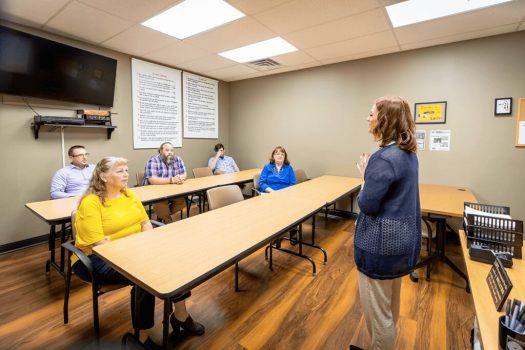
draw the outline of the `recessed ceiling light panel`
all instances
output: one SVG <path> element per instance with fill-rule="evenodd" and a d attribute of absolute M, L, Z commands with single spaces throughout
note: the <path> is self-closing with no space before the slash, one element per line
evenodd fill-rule
<path fill-rule="evenodd" d="M 180 39 L 184 39 L 199 33 L 235 20 L 245 16 L 246 15 L 224 1 L 220 0 L 186 0 L 171 8 L 157 15 L 142 23 L 142 25 L 174 37 Z"/>
<path fill-rule="evenodd" d="M 416 23 L 452 15 L 471 11 L 511 1 L 512 0 L 424 0 L 410 0 L 385 7 L 394 28 Z"/>
<path fill-rule="evenodd" d="M 298 49 L 280 37 L 273 38 L 263 41 L 220 53 L 219 55 L 237 62 L 240 63 L 250 62 L 258 59 L 267 58 L 291 52 L 297 51 Z"/>

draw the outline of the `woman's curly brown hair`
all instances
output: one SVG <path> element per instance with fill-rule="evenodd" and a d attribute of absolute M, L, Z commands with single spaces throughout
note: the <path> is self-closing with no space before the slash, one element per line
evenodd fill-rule
<path fill-rule="evenodd" d="M 404 98 L 398 96 L 380 97 L 375 101 L 375 105 L 378 111 L 377 121 L 371 131 L 376 140 L 379 141 L 381 147 L 385 146 L 389 143 L 393 141 L 397 144 L 399 148 L 409 152 L 416 153 L 417 149 L 417 143 L 415 133 L 415 125 L 409 105 Z"/>

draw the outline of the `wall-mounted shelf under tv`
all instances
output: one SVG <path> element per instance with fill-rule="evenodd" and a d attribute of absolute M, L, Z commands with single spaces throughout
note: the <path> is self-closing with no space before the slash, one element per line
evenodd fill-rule
<path fill-rule="evenodd" d="M 118 127 L 110 125 L 85 124 L 85 120 L 81 118 L 57 117 L 47 117 L 35 116 L 34 121 L 31 125 L 34 135 L 35 139 L 38 139 L 41 127 L 47 127 L 51 129 L 50 131 L 53 131 L 58 128 L 89 128 L 106 129 L 107 133 L 107 140 L 111 139 L 111 133 Z"/>

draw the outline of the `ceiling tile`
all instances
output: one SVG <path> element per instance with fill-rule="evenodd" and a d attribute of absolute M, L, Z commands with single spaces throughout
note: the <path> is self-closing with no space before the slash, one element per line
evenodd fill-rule
<path fill-rule="evenodd" d="M 202 72 L 220 69 L 237 65 L 237 63 L 228 59 L 222 57 L 215 54 L 198 59 L 192 60 L 184 62 L 178 64 L 178 67 L 182 69 L 194 72 Z"/>
<path fill-rule="evenodd" d="M 154 51 L 145 54 L 140 56 L 154 61 L 163 63 L 168 65 L 173 66 L 179 63 L 201 58 L 210 55 L 211 53 L 196 47 L 188 44 L 182 41 L 179 41 L 170 45 Z"/>
<path fill-rule="evenodd" d="M 322 23 L 367 11 L 376 8 L 379 4 L 374 0 L 294 0 L 255 15 L 253 16 L 266 26 L 280 34 L 284 34 L 316 25 Z"/>
<path fill-rule="evenodd" d="M 509 24 L 511 25 L 500 26 L 493 28 L 473 32 L 457 34 L 449 36 L 438 38 L 417 42 L 405 44 L 401 44 L 402 50 L 408 50 L 426 47 L 435 46 L 448 43 L 473 39 L 482 37 L 486 37 L 511 32 L 516 28 L 516 24 Z"/>
<path fill-rule="evenodd" d="M 277 35 L 253 19 L 248 17 L 244 17 L 235 21 L 212 30 L 207 31 L 184 40 L 186 42 L 200 47 L 212 52 L 217 53 L 240 47 L 257 42 L 275 37 Z"/>
<path fill-rule="evenodd" d="M 354 16 L 348 17 L 312 27 L 285 35 L 284 38 L 298 48 L 309 48 L 354 38 L 391 29 L 391 24 L 383 8 L 365 12 Z"/>
<path fill-rule="evenodd" d="M 393 47 L 388 47 L 380 49 L 363 52 L 356 53 L 351 55 L 347 55 L 325 59 L 321 61 L 323 65 L 330 64 L 347 61 L 360 59 L 369 57 L 378 56 L 391 53 L 399 52 L 400 50 L 398 46 L 391 46 Z"/>
<path fill-rule="evenodd" d="M 267 73 L 257 72 L 257 73 L 242 75 L 230 78 L 228 79 L 230 80 L 223 80 L 229 82 L 238 81 L 242 80 L 255 78 L 260 77 L 267 75 Z"/>
<path fill-rule="evenodd" d="M 316 61 L 311 61 L 313 62 L 301 64 L 293 66 L 285 67 L 283 67 L 276 69 L 265 72 L 269 75 L 277 74 L 287 72 L 299 70 L 313 67 L 318 66 L 318 62 Z"/>
<path fill-rule="evenodd" d="M 315 63 L 317 61 L 303 51 L 297 51 L 273 57 L 271 58 L 286 67 L 296 66 L 299 65 Z"/>
<path fill-rule="evenodd" d="M 230 67 L 214 70 L 209 71 L 204 73 L 207 75 L 221 80 L 227 81 L 231 81 L 236 79 L 242 76 L 252 75 L 256 73 L 261 73 L 242 64 L 237 64 Z"/>
<path fill-rule="evenodd" d="M 227 0 L 227 2 L 242 12 L 248 15 L 251 15 L 274 7 L 285 2 L 289 1 L 291 0 Z"/>
<path fill-rule="evenodd" d="M 330 58 L 334 58 L 342 56 L 350 56 L 370 51 L 396 46 L 397 44 L 392 31 L 387 31 L 383 32 L 332 44 L 326 45 L 304 50 L 306 52 L 318 60 L 325 60 Z"/>
<path fill-rule="evenodd" d="M 42 0 L 38 1 L 30 0 L 0 0 L 0 18 L 11 21 L 16 23 L 34 26 L 40 26 L 44 24 L 70 0 Z"/>
<path fill-rule="evenodd" d="M 139 56 L 166 46 L 178 41 L 178 39 L 172 37 L 143 26 L 137 23 L 136 25 L 103 42 L 101 45 L 108 48 L 133 55 Z"/>
<path fill-rule="evenodd" d="M 43 28 L 46 30 L 57 32 L 69 37 L 75 37 L 87 42 L 100 43 L 131 26 L 132 24 L 119 18 L 101 11 L 74 1 L 70 3 Z M 95 23 L 91 19 L 96 19 Z"/>
<path fill-rule="evenodd" d="M 175 5 L 182 0 L 157 0 L 153 1 L 137 0 L 76 0 L 78 1 L 103 11 L 133 22 L 142 22 Z"/>
<path fill-rule="evenodd" d="M 491 7 L 476 11 L 465 13 L 436 20 L 414 24 L 394 29 L 397 38 L 400 44 L 404 44 L 423 41 L 463 33 L 478 31 L 488 28 L 496 27 L 514 23 L 517 25 L 522 19 L 525 12 L 525 1 L 518 1 Z"/>

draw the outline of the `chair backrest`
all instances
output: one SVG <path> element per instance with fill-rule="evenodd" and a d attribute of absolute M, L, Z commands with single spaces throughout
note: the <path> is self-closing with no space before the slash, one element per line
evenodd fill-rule
<path fill-rule="evenodd" d="M 76 219 L 77 211 L 78 210 L 73 210 L 71 213 L 71 227 L 72 239 L 75 240 L 76 238 L 75 220 Z"/>
<path fill-rule="evenodd" d="M 295 169 L 294 172 L 296 179 L 296 183 L 298 184 L 307 181 L 308 179 L 304 170 L 302 169 Z"/>
<path fill-rule="evenodd" d="M 259 190 L 259 179 L 261 174 L 259 173 L 260 174 L 255 174 L 253 178 L 253 186 L 255 190 Z"/>
<path fill-rule="evenodd" d="M 142 186 L 142 182 L 145 174 L 145 171 L 143 170 L 141 171 L 137 171 L 136 174 L 136 179 L 137 183 L 136 185 L 137 187 Z"/>
<path fill-rule="evenodd" d="M 217 209 L 244 200 L 241 190 L 238 185 L 230 185 L 224 186 L 217 187 L 207 190 L 207 196 L 210 210 Z"/>
<path fill-rule="evenodd" d="M 197 178 L 209 176 L 213 176 L 213 173 L 211 168 L 207 167 L 202 167 L 200 168 L 195 168 L 191 171 L 193 171 L 194 178 Z"/>

